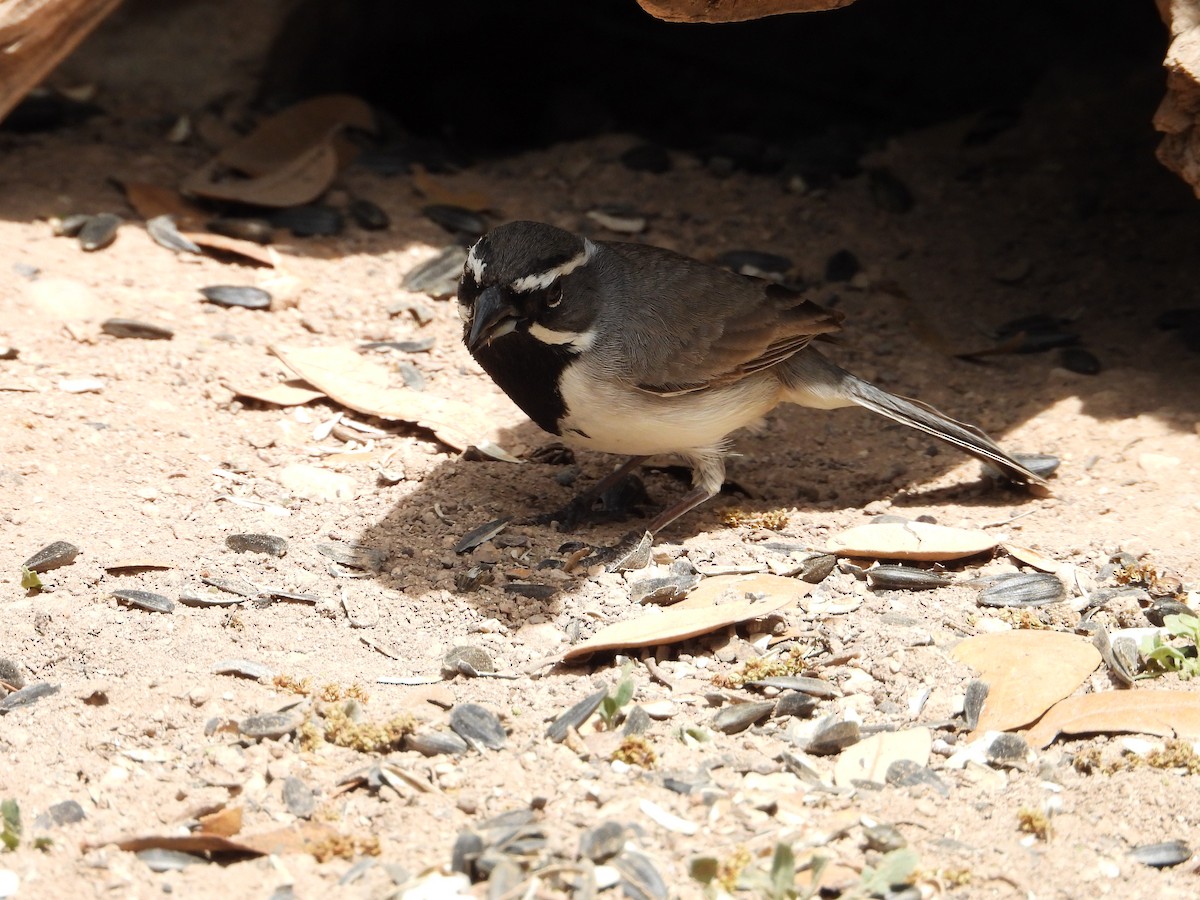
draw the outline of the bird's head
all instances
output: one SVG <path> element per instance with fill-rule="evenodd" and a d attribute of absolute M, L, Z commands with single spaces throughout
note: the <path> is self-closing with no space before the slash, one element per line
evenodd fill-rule
<path fill-rule="evenodd" d="M 499 226 L 477 241 L 469 251 L 459 288 L 459 311 L 464 323 L 464 341 L 471 353 L 514 333 L 524 333 L 543 343 L 583 352 L 595 338 L 593 327 L 598 311 L 589 291 L 581 290 L 593 273 L 588 269 L 599 248 L 586 238 L 541 222 L 519 221 Z"/>

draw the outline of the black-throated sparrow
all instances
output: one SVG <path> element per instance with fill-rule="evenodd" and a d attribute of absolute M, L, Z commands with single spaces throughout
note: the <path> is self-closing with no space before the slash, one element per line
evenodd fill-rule
<path fill-rule="evenodd" d="M 783 401 L 826 410 L 855 404 L 927 433 L 989 463 L 1017 482 L 1044 484 L 1042 479 L 1003 451 L 978 428 L 953 420 L 925 404 L 890 394 L 832 364 L 809 345 L 814 338 L 839 331 L 842 316 L 776 284 L 740 275 L 657 247 L 592 240 L 543 223 L 518 221 L 496 228 L 471 247 L 460 284 L 459 301 L 467 349 L 508 396 L 541 428 L 578 447 L 633 457 L 604 482 L 611 482 L 649 456 L 679 456 L 693 468 L 693 489 L 646 526 L 652 534 L 717 493 L 723 484 L 729 434 L 757 421 Z"/>

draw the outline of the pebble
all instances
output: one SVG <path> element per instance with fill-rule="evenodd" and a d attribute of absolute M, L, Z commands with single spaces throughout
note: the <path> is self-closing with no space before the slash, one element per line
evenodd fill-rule
<path fill-rule="evenodd" d="M 348 205 L 348 212 L 357 225 L 366 230 L 385 230 L 391 225 L 390 219 L 385 211 L 375 203 L 364 199 L 355 199 Z"/>
<path fill-rule="evenodd" d="M 646 734 L 651 725 L 651 717 L 641 705 L 633 705 L 626 714 L 624 722 L 620 733 L 625 736 Z"/>
<path fill-rule="evenodd" d="M 266 219 L 275 227 L 288 229 L 294 237 L 324 237 L 338 235 L 343 231 L 345 221 L 341 212 L 330 206 L 322 204 L 308 204 L 278 210 L 270 214 Z"/>
<path fill-rule="evenodd" d="M 174 335 L 174 331 L 168 328 L 151 323 L 136 320 L 120 318 L 110 318 L 101 323 L 100 330 L 104 333 L 117 338 L 126 339 L 161 340 L 171 340 Z"/>
<path fill-rule="evenodd" d="M 219 661 L 214 665 L 212 670 L 214 674 L 233 675 L 262 682 L 267 682 L 273 679 L 274 673 L 267 665 L 250 660 L 234 658 Z"/>
<path fill-rule="evenodd" d="M 589 719 L 598 708 L 608 693 L 607 688 L 602 688 L 585 697 L 556 718 L 546 730 L 546 737 L 556 743 L 563 741 L 572 729 L 578 729 Z"/>
<path fill-rule="evenodd" d="M 712 728 L 727 734 L 734 734 L 745 730 L 758 721 L 770 715 L 776 706 L 774 700 L 733 704 L 718 711 L 711 720 Z"/>
<path fill-rule="evenodd" d="M 85 811 L 77 800 L 70 799 L 51 805 L 47 810 L 45 814 L 49 822 L 58 826 L 62 826 L 83 821 L 86 817 Z"/>
<path fill-rule="evenodd" d="M 506 745 L 507 735 L 497 716 L 483 706 L 472 703 L 456 705 L 450 714 L 449 722 L 451 729 L 477 750 L 487 749 L 500 750 Z"/>
<path fill-rule="evenodd" d="M 632 850 L 626 850 L 610 861 L 620 874 L 622 886 L 625 896 L 631 900 L 667 900 L 669 893 L 667 886 L 650 859 L 642 853 Z"/>
<path fill-rule="evenodd" d="M 549 600 L 558 594 L 560 589 L 556 585 L 528 582 L 509 582 L 502 587 L 506 593 L 513 594 L 536 600 Z"/>
<path fill-rule="evenodd" d="M 37 573 L 43 573 L 72 563 L 81 551 L 77 546 L 65 541 L 55 541 L 41 549 L 24 561 L 23 567 Z"/>
<path fill-rule="evenodd" d="M 324 501 L 351 500 L 357 495 L 357 481 L 350 475 L 333 471 L 302 463 L 294 463 L 283 468 L 279 475 L 279 481 L 282 486 L 298 497 L 311 500 Z"/>
<path fill-rule="evenodd" d="M 435 299 L 443 299 L 456 294 L 467 256 L 467 250 L 459 245 L 450 245 L 442 250 L 435 256 L 419 264 L 405 274 L 401 281 L 401 286 L 404 290 L 427 295 Z"/>
<path fill-rule="evenodd" d="M 99 393 L 105 388 L 106 382 L 103 378 L 87 377 L 62 379 L 57 382 L 58 389 L 70 394 L 93 393 Z"/>
<path fill-rule="evenodd" d="M 473 645 L 461 645 L 453 648 L 442 658 L 442 675 L 451 678 L 458 674 L 463 674 L 469 677 L 475 677 L 482 673 L 495 673 L 497 669 L 492 655 L 484 648 Z"/>
<path fill-rule="evenodd" d="M 632 602 L 640 604 L 669 605 L 678 602 L 684 598 L 688 592 L 699 584 L 701 579 L 700 574 L 693 573 L 689 574 L 676 574 L 639 579 L 630 585 L 630 595 Z"/>
<path fill-rule="evenodd" d="M 890 764 L 885 775 L 886 783 L 893 786 L 904 787 L 912 787 L 922 785 L 930 787 L 940 795 L 944 797 L 949 795 L 950 790 L 946 782 L 931 769 L 912 760 L 906 759 L 899 759 Z"/>
<path fill-rule="evenodd" d="M 134 855 L 152 871 L 158 873 L 180 871 L 192 865 L 206 863 L 207 861 L 198 856 L 183 852 L 159 847 L 153 847 L 137 851 Z"/>
<path fill-rule="evenodd" d="M 5 683 L 18 690 L 25 686 L 25 680 L 20 666 L 15 662 L 7 658 L 0 657 L 0 681 Z"/>
<path fill-rule="evenodd" d="M 811 718 L 818 706 L 818 699 L 798 691 L 788 691 L 779 697 L 772 712 L 772 716 L 778 718 L 792 717 L 801 718 Z"/>
<path fill-rule="evenodd" d="M 639 810 L 657 824 L 667 830 L 676 833 L 686 835 L 692 835 L 698 832 L 699 826 L 695 823 L 673 814 L 649 800 L 643 798 L 639 803 Z"/>
<path fill-rule="evenodd" d="M 859 722 L 842 720 L 826 720 L 818 725 L 804 749 L 807 753 L 818 756 L 835 754 L 856 743 L 861 739 Z"/>
<path fill-rule="evenodd" d="M 649 718 L 656 720 L 663 720 L 670 719 L 679 713 L 679 704 L 674 701 L 666 699 L 643 704 L 642 708 Z"/>
<path fill-rule="evenodd" d="M 860 270 L 861 266 L 857 257 L 850 250 L 842 249 L 831 255 L 826 262 L 824 279 L 828 282 L 846 282 L 853 278 Z"/>
<path fill-rule="evenodd" d="M 882 853 L 886 853 L 901 849 L 907 846 L 907 841 L 898 829 L 893 824 L 881 823 L 876 825 L 864 827 L 863 832 L 864 841 L 867 849 Z"/>
<path fill-rule="evenodd" d="M 241 533 L 228 536 L 225 541 L 227 548 L 241 553 L 252 552 L 278 557 L 282 557 L 287 554 L 288 544 L 285 538 L 273 535 L 257 533 Z"/>
<path fill-rule="evenodd" d="M 78 240 L 82 249 L 87 252 L 92 252 L 106 248 L 115 241 L 118 229 L 122 222 L 119 216 L 109 213 L 103 213 L 98 215 L 88 217 L 77 233 Z"/>
<path fill-rule="evenodd" d="M 291 733 L 301 726 L 305 720 L 305 713 L 296 708 L 281 712 L 263 713 L 250 716 L 238 722 L 238 730 L 241 735 L 251 738 L 278 738 Z"/>
<path fill-rule="evenodd" d="M 183 252 L 197 254 L 202 253 L 201 248 L 192 241 L 181 234 L 178 230 L 173 215 L 165 214 L 147 220 L 146 225 L 147 232 L 154 241 L 161 246 L 174 252 Z"/>
<path fill-rule="evenodd" d="M 654 174 L 662 174 L 670 170 L 671 166 L 670 156 L 666 149 L 656 143 L 641 143 L 629 148 L 621 154 L 620 161 L 626 168 L 632 171 L 648 172 Z"/>
<path fill-rule="evenodd" d="M 248 309 L 265 309 L 269 308 L 272 298 L 270 293 L 258 287 L 239 285 L 217 285 L 201 288 L 200 292 L 208 302 L 225 307 L 240 307 Z"/>
<path fill-rule="evenodd" d="M 283 780 L 282 797 L 289 813 L 298 818 L 308 819 L 316 809 L 316 796 L 314 791 L 300 779 L 294 776 L 288 776 Z"/>
<path fill-rule="evenodd" d="M 414 364 L 404 361 L 400 361 L 395 363 L 396 370 L 403 380 L 405 387 L 415 391 L 422 391 L 426 388 L 427 382 L 423 373 Z"/>
<path fill-rule="evenodd" d="M 176 604 L 167 597 L 163 595 L 143 590 L 122 588 L 112 591 L 112 596 L 129 605 L 143 610 L 168 614 L 173 613 Z"/>

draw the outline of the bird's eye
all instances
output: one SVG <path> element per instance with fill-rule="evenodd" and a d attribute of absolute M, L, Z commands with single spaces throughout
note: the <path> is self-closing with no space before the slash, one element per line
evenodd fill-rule
<path fill-rule="evenodd" d="M 547 291 L 546 300 L 547 306 L 551 308 L 557 307 L 562 302 L 563 296 L 562 284 L 556 283 Z"/>

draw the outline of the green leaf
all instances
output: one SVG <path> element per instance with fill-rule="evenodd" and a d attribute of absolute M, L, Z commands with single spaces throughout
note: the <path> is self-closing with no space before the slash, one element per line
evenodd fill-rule
<path fill-rule="evenodd" d="M 795 882 L 795 857 L 791 845 L 777 842 L 771 862 L 770 872 L 772 889 L 774 896 L 783 900 L 795 896 L 794 886 Z"/>
<path fill-rule="evenodd" d="M 1200 618 L 1189 615 L 1174 614 L 1165 616 L 1163 622 L 1165 628 L 1172 634 L 1190 640 L 1194 646 L 1200 646 Z"/>
<path fill-rule="evenodd" d="M 22 588 L 29 590 L 40 590 L 44 587 L 37 573 L 23 566 L 20 583 Z"/>
<path fill-rule="evenodd" d="M 7 850 L 11 851 L 16 849 L 20 841 L 22 830 L 20 811 L 17 802 L 12 799 L 7 799 L 0 802 L 0 841 Z"/>
<path fill-rule="evenodd" d="M 876 868 L 865 867 L 861 880 L 862 889 L 867 894 L 887 894 L 892 886 L 907 883 L 918 864 L 918 853 L 911 848 L 903 848 L 884 854 Z"/>
<path fill-rule="evenodd" d="M 617 686 L 614 699 L 618 709 L 629 703 L 633 696 L 635 685 L 631 677 L 624 677 Z"/>

